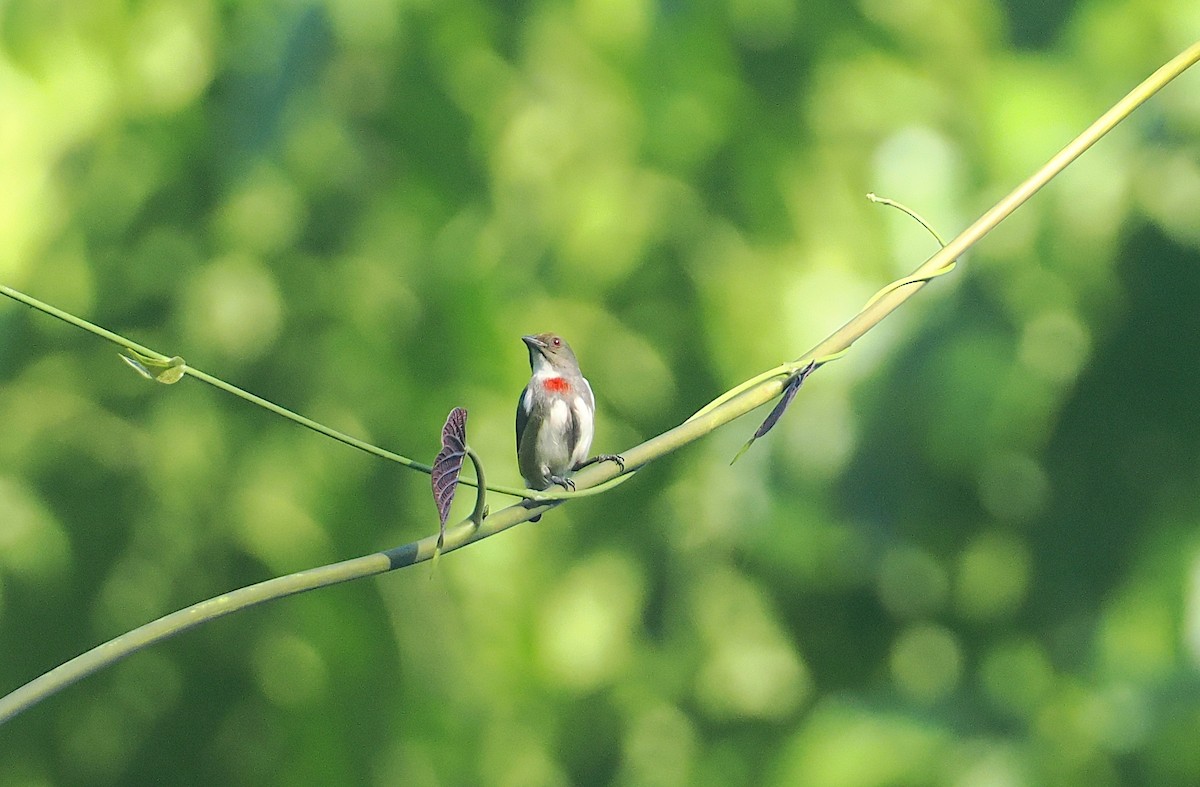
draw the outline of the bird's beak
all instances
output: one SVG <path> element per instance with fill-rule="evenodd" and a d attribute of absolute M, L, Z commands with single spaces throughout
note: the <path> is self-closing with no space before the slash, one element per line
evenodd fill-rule
<path fill-rule="evenodd" d="M 547 344 L 543 341 L 532 335 L 521 336 L 522 341 L 532 350 L 540 352 L 546 348 Z"/>

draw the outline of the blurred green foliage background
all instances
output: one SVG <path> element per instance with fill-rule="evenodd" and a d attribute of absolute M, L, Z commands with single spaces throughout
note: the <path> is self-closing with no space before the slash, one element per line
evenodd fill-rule
<path fill-rule="evenodd" d="M 645 470 L 632 482 L 422 567 L 274 603 L 193 631 L 88 679 L 0 728 L 0 785 L 161 784 L 1087 785 L 1200 783 L 1200 73 L 1165 90 L 917 298 L 809 381 L 783 423 L 734 467 L 728 461 L 758 422 L 748 418 Z M 572 341 L 599 398 L 598 451 L 618 451 L 673 426 L 727 387 L 815 345 L 884 284 L 916 267 L 934 248 L 912 221 L 862 198 L 870 190 L 907 202 L 952 236 L 1200 31 L 1195 0 L 962 3 L 621 0 L 515 2 L 343 0 L 8 0 L 0 4 L 0 281 L 355 435 L 429 462 L 447 411 L 469 407 L 471 440 L 496 482 L 516 484 L 512 412 L 529 370 L 520 334 L 554 329 Z M 427 536 L 437 528 L 427 479 L 312 434 L 192 380 L 167 388 L 137 379 L 107 344 L 9 301 L 0 303 L 0 693 L 131 627 L 228 589 Z"/>

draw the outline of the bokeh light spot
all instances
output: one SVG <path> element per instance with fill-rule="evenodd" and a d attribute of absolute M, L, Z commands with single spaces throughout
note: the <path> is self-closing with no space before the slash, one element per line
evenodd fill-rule
<path fill-rule="evenodd" d="M 274 342 L 281 327 L 282 307 L 273 277 L 261 264 L 250 258 L 235 256 L 220 259 L 201 270 L 193 280 L 187 294 L 187 322 L 192 346 L 207 348 L 238 360 L 254 360 L 266 351 Z"/>
<path fill-rule="evenodd" d="M 393 42 L 400 28 L 400 4 L 386 0 L 332 0 L 325 4 L 337 35 L 348 44 L 359 46 L 368 45 L 385 45 Z"/>
<path fill-rule="evenodd" d="M 1072 383 L 1090 356 L 1090 336 L 1078 318 L 1065 311 L 1053 310 L 1035 317 L 1025 326 L 1019 349 L 1019 359 L 1026 368 L 1043 380 L 1060 385 Z"/>
<path fill-rule="evenodd" d="M 897 546 L 888 550 L 883 557 L 878 574 L 878 586 L 881 601 L 891 614 L 900 619 L 913 619 L 928 616 L 941 610 L 945 603 L 949 590 L 949 579 L 946 569 L 932 556 L 915 546 Z"/>
<path fill-rule="evenodd" d="M 1110 602 L 1102 617 L 1099 640 L 1103 662 L 1113 675 L 1128 678 L 1147 679 L 1166 674 L 1172 667 L 1177 625 L 1168 602 L 1162 595 L 1148 588 L 1137 587 L 1126 591 Z"/>
<path fill-rule="evenodd" d="M 243 487 L 237 501 L 237 534 L 245 549 L 257 558 L 280 572 L 295 570 L 297 566 L 319 564 L 333 558 L 328 537 L 319 523 L 297 498 L 299 491 L 292 486 L 283 472 L 283 464 L 275 467 L 259 467 Z M 281 454 L 275 454 L 280 462 L 288 461 Z"/>
<path fill-rule="evenodd" d="M 1027 546 L 1016 536 L 998 531 L 978 535 L 958 557 L 956 599 L 958 608 L 967 618 L 992 619 L 1006 616 L 1014 612 L 1023 600 L 1029 580 L 1030 558 Z"/>
<path fill-rule="evenodd" d="M 273 631 L 261 636 L 255 646 L 251 658 L 256 681 L 264 696 L 275 704 L 290 707 L 304 705 L 317 699 L 324 694 L 328 678 L 326 665 L 320 652 L 307 640 L 287 632 Z"/>
<path fill-rule="evenodd" d="M 550 594 L 542 612 L 539 630 L 539 652 L 541 663 L 548 676 L 563 685 L 576 690 L 588 690 L 604 683 L 617 675 L 631 656 L 643 602 L 643 581 L 639 569 L 629 558 L 619 554 L 601 554 L 574 568 Z"/>
<path fill-rule="evenodd" d="M 34 583 L 43 583 L 58 575 L 66 569 L 70 560 L 70 546 L 59 525 L 32 490 L 28 489 L 16 479 L 0 476 L 0 565 L 13 575 Z"/>
<path fill-rule="evenodd" d="M 1049 484 L 1044 470 L 1033 458 L 1022 454 L 1002 453 L 991 456 L 982 463 L 979 484 L 979 494 L 982 503 L 991 515 L 1002 521 L 1021 522 L 1026 521 L 1040 512 L 1045 505 L 1049 494 Z"/>
<path fill-rule="evenodd" d="M 302 229 L 306 218 L 304 199 L 294 182 L 278 170 L 265 166 L 254 170 L 226 200 L 217 213 L 215 231 L 231 248 L 247 254 L 263 255 L 292 247 Z"/>
<path fill-rule="evenodd" d="M 780 786 L 801 785 L 808 787 L 883 787 L 887 785 L 918 784 L 926 782 L 946 749 L 947 733 L 927 722 L 879 710 L 870 710 L 831 700 L 820 706 L 808 717 L 780 763 L 777 775 L 770 783 Z"/>
<path fill-rule="evenodd" d="M 989 650 L 984 657 L 980 669 L 980 679 L 987 695 L 998 708 L 1019 717 L 1030 717 L 1036 712 L 1053 685 L 1055 675 L 1046 655 L 1038 644 L 1033 639 L 1003 643 Z"/>
<path fill-rule="evenodd" d="M 171 581 L 163 572 L 161 562 L 156 558 L 128 557 L 118 562 L 106 578 L 95 602 L 94 616 L 98 630 L 114 633 L 134 628 L 170 611 Z"/>
<path fill-rule="evenodd" d="M 667 787 L 684 787 L 694 783 L 693 769 L 699 748 L 697 732 L 690 718 L 676 707 L 665 705 L 653 705 L 632 719 L 622 747 L 623 761 L 621 770 L 623 783 Z"/>
<path fill-rule="evenodd" d="M 1195 667 L 1200 667 L 1200 553 L 1196 553 L 1192 560 L 1188 577 L 1186 594 L 1184 600 L 1183 643 Z"/>
<path fill-rule="evenodd" d="M 920 702 L 928 703 L 937 700 L 957 687 L 962 668 L 962 657 L 960 647 L 954 635 L 944 627 L 929 625 L 916 625 L 904 630 L 893 644 L 890 656 L 890 663 L 893 679 L 902 693 Z"/>
<path fill-rule="evenodd" d="M 699 585 L 692 599 L 692 613 L 707 642 L 707 651 L 697 678 L 697 698 L 711 715 L 718 718 L 779 718 L 792 712 L 811 692 L 811 678 L 797 651 L 781 630 L 760 589 L 732 572 L 721 571 Z"/>
<path fill-rule="evenodd" d="M 147 107 L 160 112 L 177 111 L 194 101 L 208 85 L 212 77 L 211 9 L 208 3 L 190 0 L 186 2 L 161 2 L 146 4 L 136 20 L 130 39 L 133 45 L 130 56 L 140 92 L 136 94 Z"/>

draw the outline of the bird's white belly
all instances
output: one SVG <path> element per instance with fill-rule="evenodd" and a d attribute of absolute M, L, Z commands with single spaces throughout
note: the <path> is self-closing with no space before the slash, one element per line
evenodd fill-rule
<path fill-rule="evenodd" d="M 571 468 L 571 447 L 568 443 L 568 439 L 571 416 L 569 405 L 564 400 L 556 400 L 551 406 L 545 427 L 539 430 L 537 437 L 538 441 L 537 454 L 548 473 L 554 475 L 562 475 Z"/>

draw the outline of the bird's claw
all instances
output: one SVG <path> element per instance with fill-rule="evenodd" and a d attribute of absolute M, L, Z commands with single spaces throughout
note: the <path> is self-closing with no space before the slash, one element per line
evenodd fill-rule
<path fill-rule="evenodd" d="M 621 455 L 613 454 L 600 454 L 576 465 L 573 469 L 577 471 L 594 464 L 606 461 L 612 461 L 617 463 L 622 473 L 625 471 L 625 464 L 624 459 Z"/>
<path fill-rule="evenodd" d="M 596 462 L 611 461 L 619 465 L 620 472 L 624 473 L 625 469 L 625 464 L 624 459 L 621 455 L 615 454 L 601 454 L 596 457 Z"/>
<path fill-rule="evenodd" d="M 556 484 L 561 486 L 568 491 L 575 492 L 576 486 L 572 479 L 564 477 L 551 475 L 548 478 L 551 484 Z"/>

